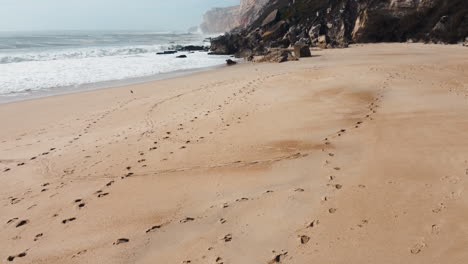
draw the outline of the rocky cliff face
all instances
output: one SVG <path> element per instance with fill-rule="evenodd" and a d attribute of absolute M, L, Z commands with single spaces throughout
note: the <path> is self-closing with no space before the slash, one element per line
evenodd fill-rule
<path fill-rule="evenodd" d="M 241 26 L 245 28 L 258 18 L 262 10 L 265 5 L 270 0 L 241 0 L 240 8 L 240 12 L 239 22 Z"/>
<path fill-rule="evenodd" d="M 215 8 L 209 11 L 204 15 L 204 19 L 203 23 L 200 27 L 204 33 L 214 33 L 227 32 L 233 29 L 238 27 L 243 28 L 247 27 L 259 17 L 264 6 L 269 0 L 240 0 L 240 6 L 236 6 L 224 8 Z"/>
<path fill-rule="evenodd" d="M 440 43 L 456 43 L 464 40 L 468 35 L 468 0 L 463 0 L 270 0 L 262 9 L 257 19 L 253 20 L 245 29 L 238 29 L 227 35 L 212 40 L 212 52 L 217 53 L 235 54 L 245 57 L 267 53 L 273 48 L 285 48 L 297 45 L 318 46 L 324 48 L 345 47 L 350 43 L 418 41 Z"/>
<path fill-rule="evenodd" d="M 203 22 L 200 26 L 201 30 L 205 33 L 221 33 L 229 31 L 239 26 L 240 8 L 239 6 L 232 6 L 234 7 L 220 8 L 215 8 L 210 10 L 204 15 Z"/>

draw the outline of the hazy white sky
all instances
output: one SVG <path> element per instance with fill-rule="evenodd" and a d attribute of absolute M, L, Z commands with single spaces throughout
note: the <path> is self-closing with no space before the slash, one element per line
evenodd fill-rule
<path fill-rule="evenodd" d="M 185 30 L 200 23 L 203 13 L 210 8 L 237 5 L 240 0 L 0 0 L 0 31 L 33 30 L 61 30 L 65 29 L 80 30 L 154 30 Z"/>

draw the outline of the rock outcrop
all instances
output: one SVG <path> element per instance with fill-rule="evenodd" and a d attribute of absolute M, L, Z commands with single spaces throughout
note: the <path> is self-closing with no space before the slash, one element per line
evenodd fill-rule
<path fill-rule="evenodd" d="M 240 13 L 239 15 L 240 7 L 238 6 L 232 6 L 234 7 L 220 8 L 216 8 L 212 9 L 205 13 L 202 24 L 200 25 L 200 29 L 205 33 L 223 33 L 231 30 L 239 26 L 239 19 Z"/>
<path fill-rule="evenodd" d="M 305 45 L 309 47 L 338 48 L 346 47 L 351 43 L 388 42 L 407 42 L 456 43 L 463 42 L 468 35 L 468 0 L 271 0 L 262 9 L 257 19 L 253 20 L 246 28 L 238 28 L 226 35 L 212 40 L 212 52 L 219 54 L 235 54 L 241 57 L 263 56 L 273 49 L 292 48 L 298 45 Z"/>

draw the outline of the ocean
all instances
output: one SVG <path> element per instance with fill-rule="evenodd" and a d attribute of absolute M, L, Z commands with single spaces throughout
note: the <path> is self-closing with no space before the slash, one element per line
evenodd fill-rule
<path fill-rule="evenodd" d="M 179 72 L 189 72 L 224 64 L 227 56 L 211 56 L 204 52 L 180 52 L 176 54 L 162 55 L 156 55 L 157 52 L 174 49 L 178 45 L 209 45 L 206 35 L 144 32 L 92 32 L 75 31 L 71 32 L 53 32 L 13 33 L 0 32 L 0 101 L 8 101 L 33 95 L 44 95 L 80 89 L 91 89 L 130 83 L 134 83 L 144 80 L 158 79 L 171 73 Z M 183 54 L 188 55 L 184 60 L 175 56 Z"/>

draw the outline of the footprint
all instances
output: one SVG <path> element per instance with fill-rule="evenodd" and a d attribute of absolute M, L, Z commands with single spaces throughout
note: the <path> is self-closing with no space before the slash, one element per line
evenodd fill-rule
<path fill-rule="evenodd" d="M 128 243 L 130 240 L 127 238 L 119 238 L 115 243 L 114 241 L 113 245 L 117 245 L 125 243 Z"/>
<path fill-rule="evenodd" d="M 16 228 L 20 227 L 29 223 L 29 220 L 21 220 L 16 226 Z"/>
<path fill-rule="evenodd" d="M 232 241 L 232 234 L 228 234 L 224 236 L 222 240 L 226 241 L 224 242 L 228 242 Z"/>
<path fill-rule="evenodd" d="M 289 252 L 283 252 L 283 253 L 276 255 L 273 259 L 268 262 L 268 264 L 279 263 L 280 263 L 284 260 L 288 253 Z"/>
<path fill-rule="evenodd" d="M 34 241 L 36 241 L 41 237 L 43 236 L 43 233 L 40 233 L 36 235 L 34 239 Z"/>
<path fill-rule="evenodd" d="M 420 242 L 416 244 L 410 249 L 410 252 L 413 254 L 419 254 L 422 250 L 425 246 L 426 248 L 426 244 L 422 242 Z"/>
<path fill-rule="evenodd" d="M 7 221 L 7 224 L 9 224 L 19 219 L 15 217 L 16 218 L 13 218 Z"/>
<path fill-rule="evenodd" d="M 98 196 L 98 198 L 104 197 L 110 194 L 108 193 L 100 193 Z"/>
<path fill-rule="evenodd" d="M 301 235 L 303 236 L 300 236 L 300 240 L 301 244 L 306 244 L 310 241 L 310 237 L 305 235 Z"/>
<path fill-rule="evenodd" d="M 319 224 L 319 220 L 314 220 L 306 227 L 311 228 L 312 228 Z"/>
<path fill-rule="evenodd" d="M 157 229 L 159 229 L 163 226 L 161 225 L 156 225 L 154 226 L 153 226 L 145 232 L 148 233 L 153 231 Z"/>
<path fill-rule="evenodd" d="M 440 213 L 442 210 L 446 208 L 447 207 L 443 204 L 445 203 L 440 203 L 438 207 L 432 210 L 432 212 L 436 213 Z"/>
<path fill-rule="evenodd" d="M 77 219 L 74 217 L 71 218 L 62 220 L 62 223 L 65 224 L 69 222 L 75 221 Z"/>
<path fill-rule="evenodd" d="M 180 219 L 180 223 L 185 223 L 190 222 L 195 220 L 195 219 L 191 217 L 187 217 L 185 218 L 181 220 Z"/>
<path fill-rule="evenodd" d="M 363 226 L 368 224 L 368 220 L 364 219 L 365 220 L 362 220 L 360 224 L 356 225 L 361 228 L 363 227 Z"/>
<path fill-rule="evenodd" d="M 10 256 L 6 259 L 10 262 L 13 261 L 16 257 L 21 258 L 26 256 L 28 254 L 25 252 L 23 252 L 15 256 Z"/>
<path fill-rule="evenodd" d="M 80 251 L 71 257 L 73 258 L 78 257 L 78 256 L 83 254 L 87 252 L 87 250 L 84 250 Z"/>

